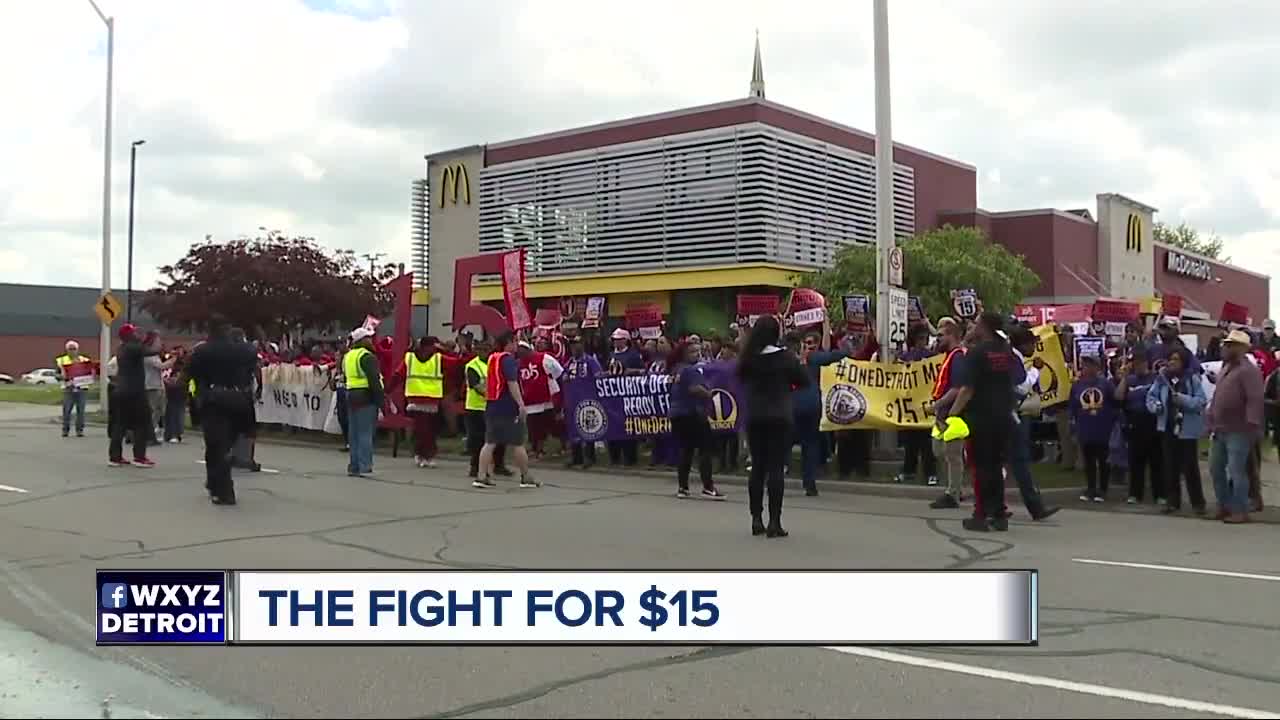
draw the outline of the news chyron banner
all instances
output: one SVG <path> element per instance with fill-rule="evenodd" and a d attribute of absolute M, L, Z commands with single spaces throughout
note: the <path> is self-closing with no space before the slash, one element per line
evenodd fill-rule
<path fill-rule="evenodd" d="M 1038 578 L 1036 570 L 896 571 L 232 571 L 145 571 L 98 570 L 95 596 L 98 645 L 332 645 L 355 644 L 426 645 L 1036 645 L 1038 640 Z M 959 597 L 984 611 L 960 621 L 937 610 L 938 598 Z M 804 612 L 777 613 L 778 607 L 805 608 Z"/>

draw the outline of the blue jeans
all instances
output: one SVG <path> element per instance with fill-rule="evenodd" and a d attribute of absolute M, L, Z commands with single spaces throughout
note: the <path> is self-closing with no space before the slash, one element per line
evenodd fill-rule
<path fill-rule="evenodd" d="M 83 434 L 85 425 L 86 390 L 64 389 L 62 399 L 62 434 L 68 434 L 70 430 L 72 409 L 75 408 L 76 418 L 75 429 L 78 434 Z"/>
<path fill-rule="evenodd" d="M 1216 494 L 1220 508 L 1232 513 L 1246 513 L 1249 508 L 1248 492 L 1249 488 L 1248 465 L 1254 437 L 1247 433 L 1235 432 L 1216 432 L 1212 438 L 1209 464 Z"/>
<path fill-rule="evenodd" d="M 348 424 L 348 413 L 347 392 L 345 388 L 338 388 L 336 391 L 337 396 L 336 407 L 336 414 L 345 444 L 348 440 L 349 431 Z"/>
<path fill-rule="evenodd" d="M 1043 502 L 1039 491 L 1033 480 L 1030 469 L 1031 455 L 1031 418 L 1020 418 L 1021 422 L 1012 425 L 1009 468 L 1018 486 L 1024 505 L 1033 518 L 1043 513 Z"/>
<path fill-rule="evenodd" d="M 793 416 L 795 440 L 801 448 L 802 479 L 803 487 L 807 490 L 816 489 L 816 477 L 821 451 L 821 437 L 819 431 L 820 416 L 815 413 L 798 413 Z"/>
<path fill-rule="evenodd" d="M 373 471 L 373 444 L 376 427 L 378 410 L 377 406 L 371 404 L 360 407 L 348 407 L 349 442 L 350 443 L 348 473 L 368 473 Z"/>

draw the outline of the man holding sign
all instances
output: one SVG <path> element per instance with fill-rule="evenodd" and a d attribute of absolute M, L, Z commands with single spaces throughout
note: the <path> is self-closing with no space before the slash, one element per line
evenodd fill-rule
<path fill-rule="evenodd" d="M 80 354 L 78 342 L 69 339 L 65 345 L 66 352 L 54 360 L 63 383 L 62 414 L 62 437 L 67 438 L 70 432 L 71 411 L 74 407 L 76 415 L 76 437 L 84 437 L 85 420 L 86 390 L 94 384 L 95 376 L 92 360 L 88 357 Z"/>

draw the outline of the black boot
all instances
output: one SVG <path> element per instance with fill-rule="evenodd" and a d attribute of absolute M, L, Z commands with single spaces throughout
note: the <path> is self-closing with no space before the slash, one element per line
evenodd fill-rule
<path fill-rule="evenodd" d="M 766 533 L 766 528 L 761 516 L 756 514 L 752 518 L 752 536 L 758 536 Z"/>
<path fill-rule="evenodd" d="M 780 525 L 780 518 L 777 516 L 772 516 L 765 535 L 770 538 L 779 538 L 786 537 L 790 534 Z"/>

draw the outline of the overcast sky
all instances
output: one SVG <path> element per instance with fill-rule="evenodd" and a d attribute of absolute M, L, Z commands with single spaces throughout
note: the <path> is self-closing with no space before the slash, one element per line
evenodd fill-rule
<path fill-rule="evenodd" d="M 870 0 L 644 2 L 523 0 L 98 0 L 104 12 L 117 16 L 112 280 L 124 285 L 130 142 L 139 138 L 135 286 L 150 286 L 157 266 L 174 260 L 207 234 L 226 239 L 264 227 L 318 237 L 324 244 L 409 261 L 409 185 L 422 172 L 423 153 L 740 97 L 747 93 L 754 30 L 760 29 L 769 99 L 873 132 L 874 128 Z M 897 140 L 973 164 L 979 168 L 979 204 L 986 209 L 1094 207 L 1097 192 L 1120 192 L 1159 208 L 1158 220 L 1187 222 L 1222 235 L 1235 262 L 1257 271 L 1280 275 L 1280 4 L 1273 0 L 1165 1 L 1158 9 L 1132 1 L 894 0 L 890 4 L 894 133 Z M 86 0 L 0 1 L 0 282 L 99 285 L 105 29 Z M 1272 306 L 1280 309 L 1280 283 L 1274 283 Z"/>

